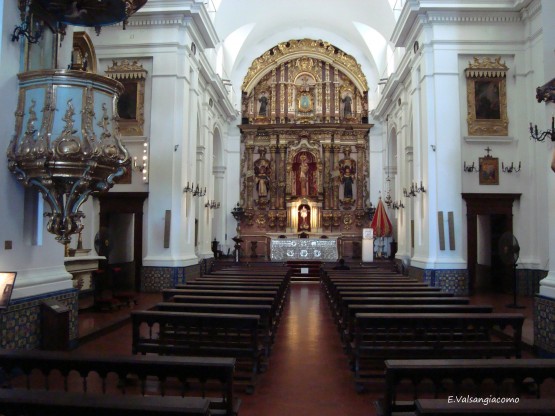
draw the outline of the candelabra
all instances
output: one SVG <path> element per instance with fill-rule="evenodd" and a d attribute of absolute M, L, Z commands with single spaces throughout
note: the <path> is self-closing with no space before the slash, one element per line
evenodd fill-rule
<path fill-rule="evenodd" d="M 220 207 L 220 202 L 217 202 L 214 200 L 210 201 L 208 201 L 205 203 L 205 207 L 211 209 L 219 209 Z"/>
<path fill-rule="evenodd" d="M 510 166 L 505 166 L 503 162 L 502 163 L 502 171 L 508 173 L 515 173 L 520 171 L 521 169 L 521 163 L 519 160 L 518 165 L 518 169 L 514 164 L 512 161 Z"/>
<path fill-rule="evenodd" d="M 470 173 L 474 172 L 478 172 L 478 170 L 475 166 L 475 162 L 471 162 L 473 163 L 471 165 L 467 165 L 465 161 L 463 164 L 463 171 L 466 172 Z"/>
<path fill-rule="evenodd" d="M 419 193 L 425 193 L 426 191 L 423 185 L 422 180 L 419 187 L 417 183 L 418 182 L 412 182 L 408 192 L 406 188 L 403 189 L 403 193 L 405 197 L 414 197 Z"/>
<path fill-rule="evenodd" d="M 397 210 L 400 209 L 404 208 L 404 205 L 401 200 L 399 202 L 395 201 L 392 204 L 392 208 Z"/>
<path fill-rule="evenodd" d="M 384 198 L 384 202 L 389 209 L 392 205 L 393 201 L 390 194 L 390 192 L 388 189 L 386 197 Z"/>
<path fill-rule="evenodd" d="M 189 186 L 189 182 L 188 181 L 186 186 L 183 190 L 184 193 L 192 193 L 192 197 L 193 196 L 201 197 L 206 195 L 206 187 L 204 187 L 204 191 L 197 183 L 196 188 L 193 182 Z"/>
<path fill-rule="evenodd" d="M 19 41 L 20 37 L 25 37 L 29 43 L 34 44 L 38 43 L 42 37 L 43 29 L 43 23 L 38 19 L 33 19 L 31 9 L 31 0 L 24 1 L 20 1 L 21 22 L 20 26 L 16 26 L 12 34 L 12 42 Z"/>
<path fill-rule="evenodd" d="M 549 137 L 551 141 L 555 141 L 555 117 L 552 117 L 552 119 L 551 130 L 547 130 L 543 132 L 539 133 L 537 125 L 533 126 L 531 122 L 529 128 L 530 134 L 530 139 L 532 139 L 539 142 L 543 142 L 547 137 Z"/>

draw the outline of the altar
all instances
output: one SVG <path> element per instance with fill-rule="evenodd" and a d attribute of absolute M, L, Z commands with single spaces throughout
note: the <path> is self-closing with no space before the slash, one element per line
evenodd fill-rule
<path fill-rule="evenodd" d="M 315 238 L 296 238 L 273 238 L 271 241 L 270 251 L 271 261 L 307 260 L 334 261 L 338 261 L 338 251 L 337 238 L 313 239 Z"/>

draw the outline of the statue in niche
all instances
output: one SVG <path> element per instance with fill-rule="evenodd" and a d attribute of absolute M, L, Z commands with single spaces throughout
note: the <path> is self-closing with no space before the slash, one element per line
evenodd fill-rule
<path fill-rule="evenodd" d="M 339 161 L 339 166 L 340 182 L 343 186 L 343 200 L 349 201 L 353 200 L 354 192 L 354 187 L 356 171 L 356 161 L 350 157 L 351 146 L 345 146 L 343 151 L 344 155 L 343 159 Z"/>
<path fill-rule="evenodd" d="M 259 154 L 259 157 L 254 163 L 255 187 L 259 200 L 263 199 L 267 199 L 270 186 L 270 172 L 271 174 L 270 161 L 265 157 L 266 149 L 260 146 L 258 150 Z"/>
<path fill-rule="evenodd" d="M 259 98 L 258 100 L 260 104 L 259 108 L 258 115 L 262 117 L 267 117 L 267 107 L 269 99 L 266 93 L 262 93 Z"/>
<path fill-rule="evenodd" d="M 351 173 L 350 167 L 348 165 L 345 169 L 343 174 L 341 178 L 341 183 L 342 183 L 344 187 L 344 191 L 343 193 L 344 199 L 352 199 L 353 197 L 353 188 L 354 178 Z"/>
<path fill-rule="evenodd" d="M 295 188 L 294 186 L 295 195 L 300 196 L 310 196 L 316 194 L 314 183 L 314 172 L 316 169 L 316 164 L 313 160 L 313 155 L 309 152 L 304 151 L 297 154 L 292 168 L 295 173 Z"/>
<path fill-rule="evenodd" d="M 348 94 L 344 94 L 346 95 L 342 98 L 343 108 L 343 112 L 344 118 L 348 118 L 352 117 L 352 99 L 350 95 Z"/>

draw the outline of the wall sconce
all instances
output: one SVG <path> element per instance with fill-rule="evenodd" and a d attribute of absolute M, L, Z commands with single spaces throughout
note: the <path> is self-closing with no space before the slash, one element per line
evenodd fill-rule
<path fill-rule="evenodd" d="M 412 189 L 408 191 L 407 190 L 406 188 L 403 188 L 403 195 L 408 198 L 409 198 L 416 195 Z"/>
<path fill-rule="evenodd" d="M 193 192 L 193 196 L 196 196 L 201 197 L 206 195 L 206 186 L 203 191 L 201 187 L 200 189 L 198 183 L 194 191 Z"/>
<path fill-rule="evenodd" d="M 512 161 L 510 166 L 505 166 L 503 162 L 502 163 L 502 171 L 508 173 L 516 173 L 520 171 L 521 169 L 521 163 L 519 160 L 518 165 L 518 169 L 515 165 L 514 167 L 514 161 L 513 163 Z"/>
<path fill-rule="evenodd" d="M 530 138 L 538 142 L 542 142 L 547 138 L 545 137 L 549 137 L 551 141 L 555 141 L 555 117 L 552 117 L 552 119 L 551 130 L 547 130 L 543 132 L 539 133 L 537 125 L 532 126 L 531 122 L 529 127 L 530 133 Z"/>
<path fill-rule="evenodd" d="M 213 201 L 208 201 L 205 203 L 205 207 L 211 209 L 219 209 L 220 207 L 220 202 L 217 202 L 216 204 L 215 200 L 211 200 Z"/>
<path fill-rule="evenodd" d="M 393 202 L 392 204 L 392 208 L 397 210 L 400 209 L 404 208 L 405 207 L 401 200 L 397 203 L 397 201 Z"/>
<path fill-rule="evenodd" d="M 410 187 L 408 192 L 406 188 L 403 189 L 403 193 L 405 197 L 414 197 L 419 193 L 425 193 L 426 191 L 423 185 L 423 184 L 422 180 L 419 187 L 417 183 L 418 182 L 415 182 L 411 183 L 411 187 Z"/>
<path fill-rule="evenodd" d="M 21 24 L 15 27 L 10 41 L 15 42 L 19 41 L 22 36 L 25 37 L 30 44 L 35 44 L 40 41 L 44 28 L 42 21 L 36 18 L 33 18 L 31 10 L 31 0 L 22 1 L 20 0 L 19 4 L 21 19 Z"/>
<path fill-rule="evenodd" d="M 135 156 L 133 160 L 132 168 L 137 171 L 142 173 L 143 175 L 143 180 L 146 184 L 148 181 L 148 145 L 145 141 L 143 148 L 142 165 L 138 165 L 138 158 Z"/>
<path fill-rule="evenodd" d="M 183 190 L 184 193 L 192 193 L 192 196 L 196 196 L 200 197 L 205 196 L 206 192 L 206 186 L 203 191 L 202 189 L 197 183 L 196 188 L 193 182 L 189 186 L 189 182 L 188 181 L 186 186 Z"/>
<path fill-rule="evenodd" d="M 475 162 L 471 162 L 473 163 L 471 165 L 467 165 L 466 162 L 463 162 L 463 171 L 466 172 L 470 173 L 474 172 L 478 172 L 478 170 L 475 166 Z"/>

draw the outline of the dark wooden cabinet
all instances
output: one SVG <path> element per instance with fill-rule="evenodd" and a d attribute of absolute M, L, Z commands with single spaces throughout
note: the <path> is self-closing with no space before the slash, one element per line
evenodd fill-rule
<path fill-rule="evenodd" d="M 46 300 L 41 305 L 41 349 L 46 350 L 64 351 L 69 349 L 69 330 L 70 312 L 67 306 L 55 300 Z"/>

